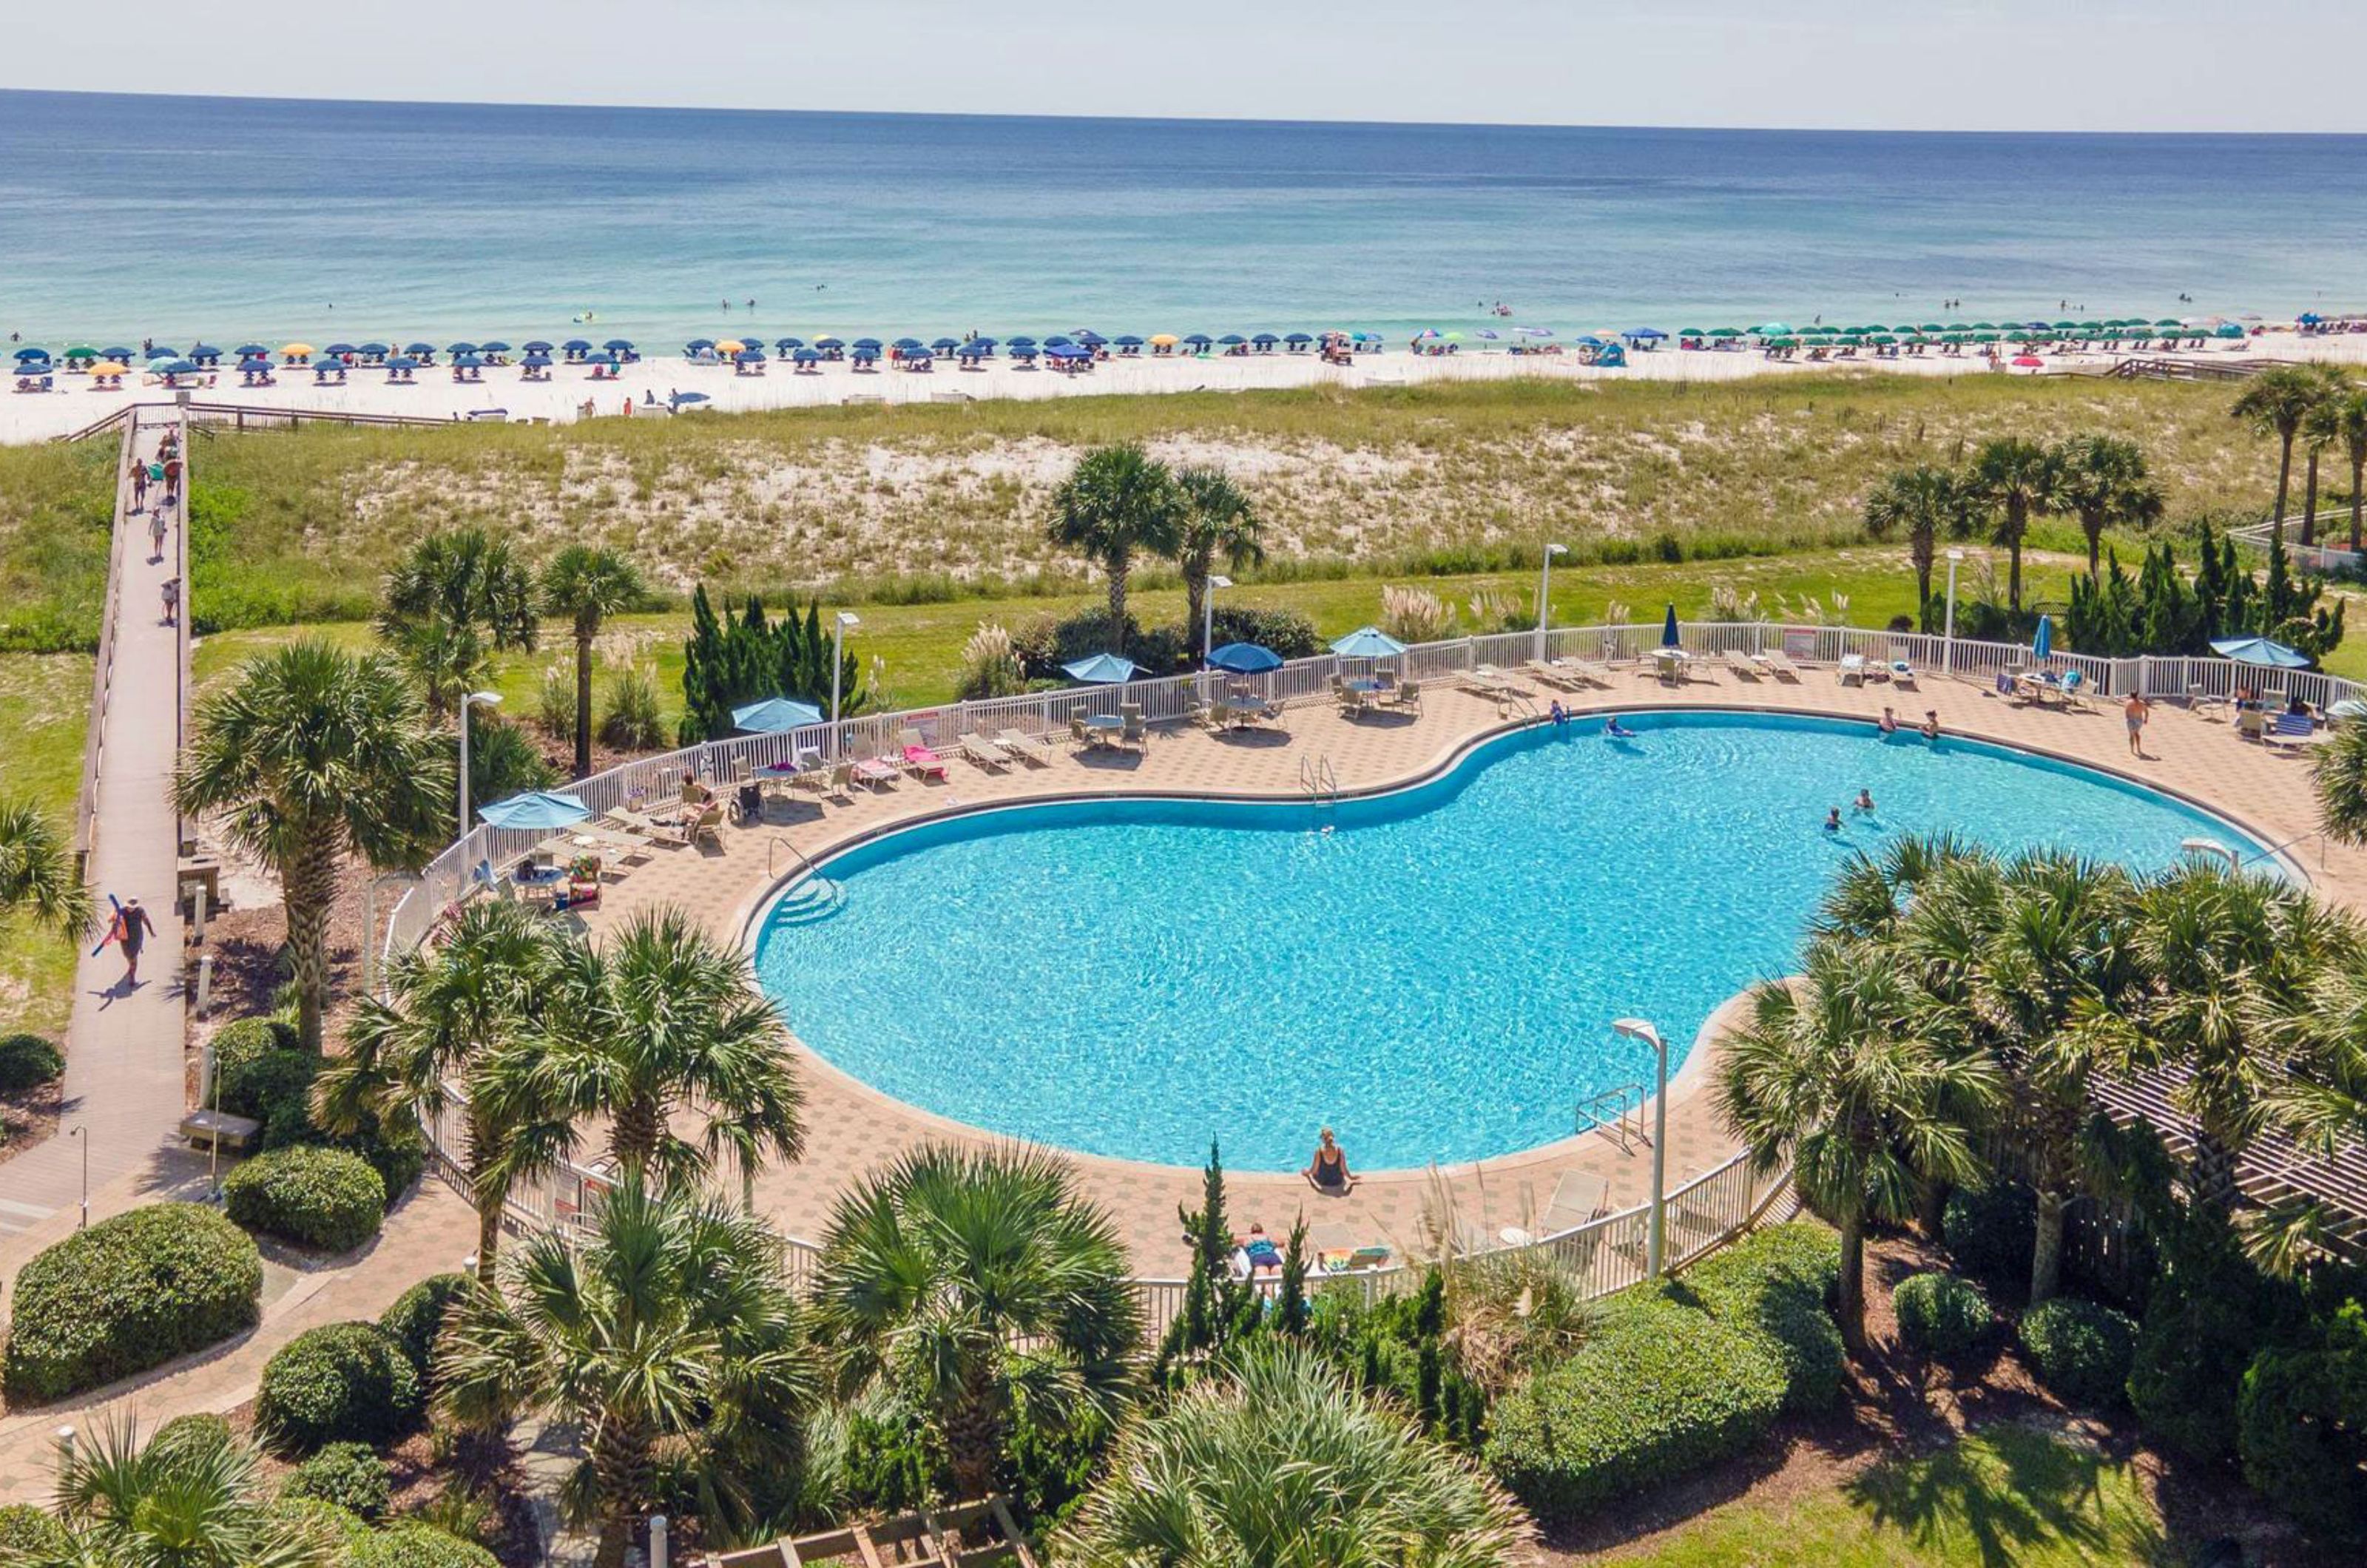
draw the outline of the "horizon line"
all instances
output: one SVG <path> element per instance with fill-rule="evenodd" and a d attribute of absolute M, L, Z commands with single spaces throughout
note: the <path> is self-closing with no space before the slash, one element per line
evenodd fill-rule
<path fill-rule="evenodd" d="M 1274 118 L 1223 115 L 1104 115 L 949 110 L 814 108 L 704 104 L 585 102 L 431 97 L 322 96 L 272 94 L 209 94 L 16 86 L 0 84 L 0 96 L 147 100 L 198 103 L 524 110 L 569 110 L 591 113 L 638 112 L 742 117 L 870 118 L 912 120 L 998 120 L 1094 124 L 1543 131 L 1678 132 L 1895 137 L 2002 138 L 2038 136 L 2091 139 L 2119 138 L 2367 140 L 2367 130 L 2112 129 L 1903 127 L 1679 123 L 1653 124 L 1508 120 L 1369 119 L 1351 118 Z"/>

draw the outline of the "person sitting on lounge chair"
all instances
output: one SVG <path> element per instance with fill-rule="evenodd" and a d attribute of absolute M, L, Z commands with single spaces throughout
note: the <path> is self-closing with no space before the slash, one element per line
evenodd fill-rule
<path fill-rule="evenodd" d="M 1318 1146 L 1303 1176 L 1316 1190 L 1326 1195 L 1345 1196 L 1352 1192 L 1355 1182 L 1343 1151 L 1336 1143 L 1332 1128 L 1326 1127 L 1320 1130 Z"/>

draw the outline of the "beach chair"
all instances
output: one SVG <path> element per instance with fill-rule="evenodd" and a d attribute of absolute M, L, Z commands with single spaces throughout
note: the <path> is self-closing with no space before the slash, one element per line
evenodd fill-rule
<path fill-rule="evenodd" d="M 2265 711 L 2256 707 L 2246 707 L 2238 710 L 2236 716 L 2236 732 L 2241 739 L 2264 740 L 2269 729 L 2269 716 Z"/>
<path fill-rule="evenodd" d="M 1410 681 L 1400 682 L 1391 689 L 1387 699 L 1388 705 L 1403 711 L 1420 712 L 1421 682 Z"/>
<path fill-rule="evenodd" d="M 848 795 L 853 776 L 853 766 L 843 762 L 830 766 L 815 766 L 803 769 L 791 777 L 791 788 L 809 791 L 819 799 L 825 796 L 844 798 Z"/>
<path fill-rule="evenodd" d="M 990 739 L 974 735 L 962 738 L 959 744 L 962 756 L 973 764 L 983 769 L 1001 770 L 1009 768 L 1009 760 Z"/>
<path fill-rule="evenodd" d="M 923 745 L 909 741 L 902 746 L 897 763 L 905 771 L 921 779 L 944 781 L 950 775 L 947 766 L 935 751 Z"/>
<path fill-rule="evenodd" d="M 1580 679 L 1594 685 L 1608 689 L 1613 683 L 1613 673 L 1608 664 L 1599 660 L 1575 659 L 1570 661 L 1571 667 Z"/>
<path fill-rule="evenodd" d="M 996 739 L 1014 756 L 1036 765 L 1047 765 L 1050 759 L 1050 748 L 1038 737 L 1028 735 L 1014 728 L 1003 728 L 997 732 Z"/>
<path fill-rule="evenodd" d="M 1568 673 L 1542 660 L 1533 659 L 1525 661 L 1523 667 L 1531 676 L 1540 683 L 1556 690 L 1568 691 L 1574 689 L 1575 682 Z"/>
<path fill-rule="evenodd" d="M 861 784 L 876 793 L 880 789 L 892 786 L 898 775 L 898 768 L 891 760 L 880 758 L 860 760 L 849 765 L 852 782 Z"/>
<path fill-rule="evenodd" d="M 1761 671 L 1750 658 L 1737 651 L 1729 649 L 1723 655 L 1723 661 L 1728 671 L 1739 680 L 1756 683 L 1761 679 Z"/>
<path fill-rule="evenodd" d="M 1602 1216 L 1609 1207 L 1609 1184 L 1605 1178 L 1589 1171 L 1576 1169 L 1565 1171 L 1559 1178 L 1552 1199 L 1538 1221 L 1545 1234 L 1550 1235 L 1576 1228 Z"/>
<path fill-rule="evenodd" d="M 1909 662 L 1903 659 L 1894 659 L 1889 665 L 1890 678 L 1895 688 L 1902 690 L 1919 690 L 1916 672 Z"/>
<path fill-rule="evenodd" d="M 719 798 L 708 801 L 694 817 L 685 817 L 681 829 L 682 841 L 685 846 L 695 845 L 703 840 L 712 839 L 719 843 L 719 828 L 725 818 L 727 807 L 724 801 Z"/>
<path fill-rule="evenodd" d="M 1072 715 L 1068 721 L 1072 741 L 1080 747 L 1090 750 L 1099 746 L 1099 734 L 1088 726 L 1082 716 Z"/>
<path fill-rule="evenodd" d="M 1761 661 L 1779 682 L 1787 682 L 1796 684 L 1802 681 L 1802 671 L 1788 654 L 1780 651 L 1761 656 Z"/>
<path fill-rule="evenodd" d="M 1863 655 L 1854 653 L 1842 655 L 1839 662 L 1837 672 L 1840 684 L 1845 687 L 1863 687 L 1867 678 L 1867 661 Z"/>
<path fill-rule="evenodd" d="M 2084 707 L 2083 695 L 2085 685 L 2084 671 L 2074 670 L 2064 673 L 2057 682 L 2056 692 L 2061 705 L 2067 708 Z"/>
<path fill-rule="evenodd" d="M 2309 744 L 2316 739 L 2316 728 L 2310 715 L 2289 712 L 2276 714 L 2261 738 L 2270 744 Z"/>
<path fill-rule="evenodd" d="M 1139 750 L 1147 750 L 1147 728 L 1141 708 L 1138 705 L 1127 704 L 1121 706 L 1123 724 L 1119 738 L 1119 745 L 1131 745 Z"/>

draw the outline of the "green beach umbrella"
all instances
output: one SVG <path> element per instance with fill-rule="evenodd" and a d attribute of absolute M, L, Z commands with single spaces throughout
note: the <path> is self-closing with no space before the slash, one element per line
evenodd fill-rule
<path fill-rule="evenodd" d="M 2176 329 L 2182 325 L 2181 321 L 2176 319 L 2159 319 L 2153 322 L 2154 326 L 2164 329 Z"/>
<path fill-rule="evenodd" d="M 1733 327 L 1722 327 L 1713 331 L 1709 335 L 1715 338 L 1733 338 L 1744 335 L 1740 330 Z"/>
<path fill-rule="evenodd" d="M 1994 322 L 1977 321 L 1972 324 L 1971 330 L 1976 332 L 1994 332 L 1999 330 Z"/>
<path fill-rule="evenodd" d="M 1684 328 L 1680 330 L 1678 336 L 1685 338 L 1699 338 L 1710 335 L 1702 329 L 1696 328 Z"/>
<path fill-rule="evenodd" d="M 1934 322 L 1922 323 L 1917 330 L 1925 333 L 1941 333 L 1949 330 L 1945 324 Z"/>
<path fill-rule="evenodd" d="M 1888 332 L 1884 332 L 1874 334 L 1871 340 L 1875 345 L 1891 345 L 1896 344 L 1898 340 L 1896 335 Z"/>
<path fill-rule="evenodd" d="M 1851 347 L 1862 346 L 1863 343 L 1863 335 L 1853 332 L 1840 336 L 1837 341 L 1838 345 Z"/>
<path fill-rule="evenodd" d="M 1752 334 L 1763 337 L 1791 335 L 1795 330 L 1788 324 L 1778 321 L 1771 321 L 1753 328 Z"/>

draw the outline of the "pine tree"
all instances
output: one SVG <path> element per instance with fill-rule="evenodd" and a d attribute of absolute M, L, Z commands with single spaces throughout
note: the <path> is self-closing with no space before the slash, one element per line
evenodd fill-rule
<path fill-rule="evenodd" d="M 1307 1222 L 1302 1214 L 1294 1224 L 1286 1246 L 1273 1319 L 1274 1328 L 1285 1335 L 1301 1337 L 1308 1330 L 1312 1314 L 1306 1288 L 1308 1263 Z"/>
<path fill-rule="evenodd" d="M 695 590 L 692 606 L 692 634 L 685 643 L 683 684 L 685 707 L 678 730 L 678 742 L 684 745 L 694 745 L 729 732 L 730 706 L 718 697 L 724 680 L 725 635 L 703 584 Z"/>

